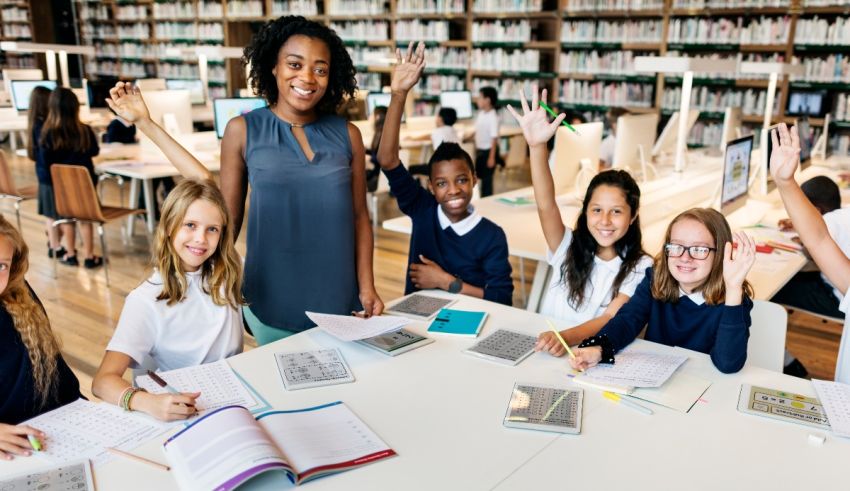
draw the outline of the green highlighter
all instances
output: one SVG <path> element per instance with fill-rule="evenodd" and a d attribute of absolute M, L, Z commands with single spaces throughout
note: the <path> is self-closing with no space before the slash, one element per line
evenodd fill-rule
<path fill-rule="evenodd" d="M 38 452 L 42 451 L 42 446 L 40 441 L 33 435 L 29 434 L 30 435 L 27 435 L 29 442 L 34 451 Z"/>
<path fill-rule="evenodd" d="M 558 114 L 556 114 L 545 102 L 539 101 L 539 105 L 553 117 L 557 118 Z M 581 135 L 576 129 L 565 120 L 561 124 L 569 129 L 578 135 Z"/>

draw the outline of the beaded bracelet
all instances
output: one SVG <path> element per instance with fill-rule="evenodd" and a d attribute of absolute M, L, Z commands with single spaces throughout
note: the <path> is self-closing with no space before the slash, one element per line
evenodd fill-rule
<path fill-rule="evenodd" d="M 123 390 L 118 400 L 118 404 L 124 411 L 129 411 L 127 404 L 130 394 L 134 391 L 134 387 L 130 386 Z"/>
<path fill-rule="evenodd" d="M 147 392 L 145 389 L 141 388 L 134 388 L 134 389 L 129 395 L 127 400 L 126 409 L 128 411 L 133 411 L 131 405 L 133 397 L 139 392 Z"/>

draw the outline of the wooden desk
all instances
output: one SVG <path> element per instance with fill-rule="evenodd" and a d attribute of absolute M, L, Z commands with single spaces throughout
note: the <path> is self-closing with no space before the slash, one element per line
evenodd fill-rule
<path fill-rule="evenodd" d="M 565 483 L 588 483 L 590 489 L 600 489 L 599 482 L 634 489 L 789 489 L 792 483 L 808 484 L 807 489 L 836 489 L 838 472 L 850 451 L 850 442 L 830 435 L 822 448 L 806 444 L 810 428 L 737 413 L 735 407 L 740 384 L 751 383 L 814 395 L 810 382 L 750 366 L 737 374 L 723 375 L 713 367 L 707 355 L 683 350 L 690 358 L 680 370 L 713 382 L 701 401 L 687 414 L 653 405 L 654 416 L 646 416 L 607 401 L 599 392 L 585 388 L 582 433 L 576 436 L 504 428 L 502 421 L 514 383 L 519 381 L 572 387 L 565 359 L 536 353 L 516 367 L 507 367 L 461 353 L 474 339 L 437 335 L 431 345 L 391 358 L 352 343 L 340 342 L 322 332 L 311 330 L 231 358 L 230 365 L 267 399 L 275 409 L 294 409 L 342 400 L 398 453 L 398 457 L 308 483 L 305 490 L 423 490 L 446 489 L 473 490 L 504 489 L 563 489 Z M 273 352 L 338 347 L 358 380 L 351 384 L 287 392 L 283 391 Z M 157 471 L 120 457 L 94 471 L 99 490 L 171 490 L 177 487 L 170 473 Z M 455 308 L 490 312 L 481 337 L 501 327 L 536 334 L 547 327 L 541 315 L 459 295 Z M 165 463 L 161 445 L 168 433 L 135 449 L 134 453 Z M 0 474 L 5 475 L 40 466 L 38 459 L 18 458 L 11 462 L 0 462 Z M 671 348 L 637 340 L 641 348 L 666 351 Z M 427 324 L 418 322 L 408 328 L 425 334 Z"/>

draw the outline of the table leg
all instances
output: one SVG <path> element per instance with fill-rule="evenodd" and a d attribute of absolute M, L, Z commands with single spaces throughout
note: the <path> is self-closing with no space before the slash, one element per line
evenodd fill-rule
<path fill-rule="evenodd" d="M 526 310 L 532 312 L 538 312 L 544 290 L 547 284 L 550 270 L 549 264 L 545 261 L 538 261 L 529 295 L 529 299 L 526 305 Z"/>
<path fill-rule="evenodd" d="M 154 232 L 155 222 L 155 210 L 156 204 L 153 192 L 153 184 L 152 179 L 144 179 L 143 183 L 145 206 L 147 217 L 147 224 L 148 232 L 152 234 Z"/>
<path fill-rule="evenodd" d="M 139 192 L 139 180 L 135 178 L 130 178 L 129 202 L 127 207 L 133 209 L 137 207 Z M 127 237 L 129 238 L 133 236 L 134 232 L 134 224 L 135 216 L 130 214 L 127 219 Z"/>

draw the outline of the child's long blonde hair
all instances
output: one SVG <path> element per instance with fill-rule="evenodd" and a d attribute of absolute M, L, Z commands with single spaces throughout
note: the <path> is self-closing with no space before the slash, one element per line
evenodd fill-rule
<path fill-rule="evenodd" d="M 706 227 L 714 241 L 716 250 L 712 262 L 710 274 L 699 288 L 707 304 L 716 305 L 725 302 L 726 291 L 723 277 L 724 243 L 733 241 L 732 232 L 724 216 L 716 210 L 707 208 L 692 208 L 676 216 L 666 230 L 664 244 L 670 243 L 672 227 L 680 221 L 688 219 L 696 221 Z M 652 294 L 655 299 L 672 303 L 678 302 L 680 295 L 678 281 L 672 276 L 664 249 L 655 258 L 652 288 Z M 743 291 L 745 296 L 753 299 L 754 291 L 749 282 L 743 281 Z"/>
<path fill-rule="evenodd" d="M 42 408 L 48 401 L 55 388 L 54 384 L 60 348 L 58 341 L 52 332 L 48 318 L 43 307 L 35 298 L 25 280 L 25 274 L 28 269 L 28 248 L 21 235 L 6 219 L 0 216 L 0 236 L 9 241 L 14 248 L 7 286 L 0 294 L 0 301 L 13 320 L 14 327 L 18 331 L 27 350 L 33 373 L 37 401 Z"/>
<path fill-rule="evenodd" d="M 202 279 L 215 305 L 228 305 L 234 308 L 238 308 L 245 303 L 241 293 L 242 273 L 241 260 L 235 248 L 231 220 L 221 192 L 213 181 L 194 179 L 184 179 L 169 194 L 163 205 L 160 223 L 156 231 L 154 243 L 153 265 L 159 272 L 163 281 L 163 289 L 157 299 L 166 301 L 169 306 L 181 301 L 184 297 L 188 286 L 181 260 L 171 241 L 180 228 L 190 205 L 198 200 L 204 200 L 217 207 L 222 217 L 222 225 L 219 241 L 215 251 L 201 266 Z"/>

